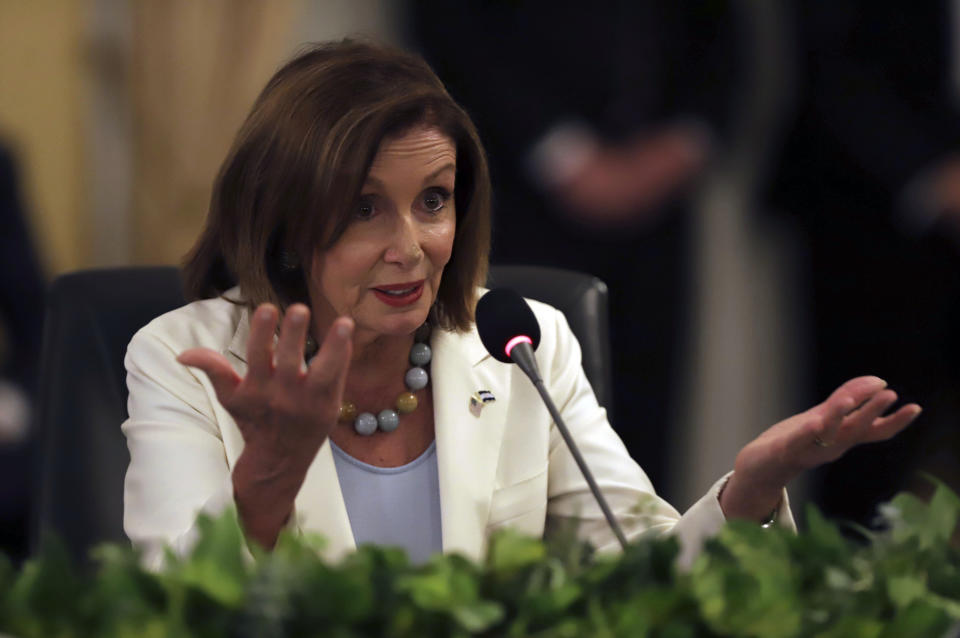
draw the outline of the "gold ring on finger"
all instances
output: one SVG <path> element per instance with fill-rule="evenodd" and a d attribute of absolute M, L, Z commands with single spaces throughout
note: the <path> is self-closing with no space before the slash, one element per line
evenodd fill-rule
<path fill-rule="evenodd" d="M 818 436 L 814 436 L 814 443 L 818 446 L 822 448 L 826 448 L 831 446 L 833 443 L 825 441 Z"/>

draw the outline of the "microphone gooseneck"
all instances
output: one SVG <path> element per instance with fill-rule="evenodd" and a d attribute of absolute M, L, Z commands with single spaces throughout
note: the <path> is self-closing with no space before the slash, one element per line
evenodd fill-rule
<path fill-rule="evenodd" d="M 580 451 L 544 385 L 535 357 L 534 352 L 540 341 L 540 328 L 535 316 L 530 308 L 520 295 L 510 289 L 496 289 L 488 292 L 479 301 L 476 310 L 476 322 L 479 335 L 485 347 L 494 358 L 505 363 L 515 363 L 532 381 L 548 410 L 606 519 L 622 548 L 626 549 L 627 541 L 620 527 Z"/>

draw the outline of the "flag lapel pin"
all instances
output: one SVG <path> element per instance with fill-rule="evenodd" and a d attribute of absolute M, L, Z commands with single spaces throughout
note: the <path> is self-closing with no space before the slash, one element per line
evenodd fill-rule
<path fill-rule="evenodd" d="M 484 406 L 488 403 L 495 402 L 495 397 L 492 392 L 485 390 L 480 390 L 471 395 L 469 405 L 470 411 L 475 417 L 479 417 Z"/>

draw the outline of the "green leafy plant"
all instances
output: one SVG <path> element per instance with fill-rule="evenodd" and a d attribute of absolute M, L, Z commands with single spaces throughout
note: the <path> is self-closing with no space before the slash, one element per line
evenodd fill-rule
<path fill-rule="evenodd" d="M 424 565 L 410 565 L 403 550 L 365 546 L 336 565 L 319 559 L 317 538 L 283 535 L 272 552 L 259 552 L 251 562 L 233 514 L 199 520 L 200 540 L 187 558 L 171 556 L 160 574 L 142 570 L 136 551 L 121 545 L 105 545 L 95 551 L 98 568 L 92 575 L 78 572 L 61 545 L 52 539 L 19 571 L 0 555 L 0 634 L 22 638 L 230 637 L 295 638 L 372 636 L 411 637 L 449 636 L 686 638 L 724 636 L 776 638 L 849 638 L 942 637 L 960 627 L 960 552 L 951 542 L 960 512 L 960 498 L 941 484 L 928 503 L 903 493 L 881 509 L 889 526 L 882 532 L 863 531 L 863 542 L 851 541 L 813 508 L 808 509 L 808 529 L 800 534 L 733 521 L 710 541 L 689 572 L 675 569 L 678 544 L 673 538 L 642 539 L 617 556 L 595 556 L 568 534 L 549 544 L 507 531 L 495 535 L 482 565 L 456 555 L 437 555 Z"/>

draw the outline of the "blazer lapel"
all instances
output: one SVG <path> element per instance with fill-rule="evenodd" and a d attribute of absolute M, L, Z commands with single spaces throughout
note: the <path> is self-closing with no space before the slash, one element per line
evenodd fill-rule
<path fill-rule="evenodd" d="M 356 549 L 356 545 L 342 493 L 331 447 L 328 440 L 321 448 L 309 469 L 303 484 L 295 500 L 297 526 L 304 531 L 320 533 L 327 539 L 323 553 L 328 560 L 336 561 Z"/>
<path fill-rule="evenodd" d="M 475 332 L 460 334 L 435 330 L 431 342 L 433 353 L 431 368 L 441 510 L 443 551 L 461 553 L 476 560 L 482 559 L 486 550 L 486 528 L 509 401 L 509 375 L 503 375 L 502 364 L 489 357 Z M 486 403 L 477 415 L 470 410 L 470 397 L 481 390 L 487 390 L 493 394 L 495 401 Z M 490 365 L 479 365 L 485 360 L 491 361 Z"/>

